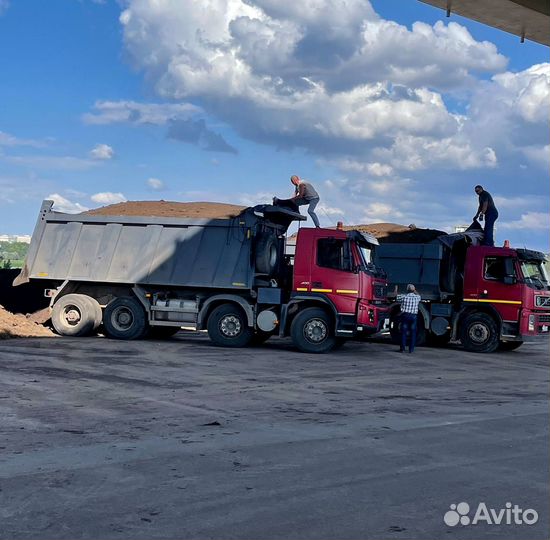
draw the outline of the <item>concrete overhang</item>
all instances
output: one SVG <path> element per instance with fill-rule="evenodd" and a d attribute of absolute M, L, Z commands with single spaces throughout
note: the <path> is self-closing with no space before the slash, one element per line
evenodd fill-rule
<path fill-rule="evenodd" d="M 550 47 L 550 0 L 419 0 L 425 3 L 445 10 L 447 14 L 454 13 L 518 36 L 522 39 L 527 39 Z"/>

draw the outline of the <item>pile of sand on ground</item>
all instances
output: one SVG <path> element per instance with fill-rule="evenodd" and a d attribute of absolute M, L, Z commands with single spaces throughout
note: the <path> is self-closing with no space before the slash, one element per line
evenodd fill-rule
<path fill-rule="evenodd" d="M 424 243 L 429 242 L 446 233 L 442 231 L 434 229 L 430 229 L 418 228 L 413 225 L 408 226 L 392 223 L 386 223 L 365 224 L 346 226 L 343 227 L 344 230 L 357 230 L 370 233 L 378 239 L 380 243 Z"/>
<path fill-rule="evenodd" d="M 218 219 L 224 219 L 236 217 L 244 211 L 246 207 L 237 205 L 213 202 L 180 202 L 159 200 L 161 201 L 129 201 L 110 205 L 90 210 L 83 213 L 89 215 L 116 216 L 147 216 L 185 218 Z"/>
<path fill-rule="evenodd" d="M 0 304 L 0 339 L 4 339 L 22 337 L 54 337 L 55 335 L 51 330 L 37 323 L 21 314 L 13 314 L 7 311 Z"/>

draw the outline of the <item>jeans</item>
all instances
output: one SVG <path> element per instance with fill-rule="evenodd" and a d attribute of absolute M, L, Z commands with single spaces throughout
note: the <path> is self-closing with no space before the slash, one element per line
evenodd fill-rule
<path fill-rule="evenodd" d="M 494 210 L 496 211 L 487 212 L 484 217 L 485 221 L 484 230 L 484 237 L 482 245 L 490 246 L 494 246 L 494 224 L 498 217 L 498 211 Z"/>
<path fill-rule="evenodd" d="M 318 197 L 317 198 L 306 200 L 308 199 L 302 198 L 296 199 L 295 202 L 300 206 L 309 205 L 308 209 L 308 213 L 313 221 L 315 225 L 315 227 L 319 228 L 320 224 L 317 216 L 315 212 L 315 209 L 320 200 Z"/>
<path fill-rule="evenodd" d="M 417 315 L 409 313 L 402 313 L 401 316 L 401 350 L 405 350 L 406 346 L 407 338 L 407 333 L 410 333 L 410 338 L 409 351 L 411 354 L 414 350 L 416 342 L 417 320 Z"/>

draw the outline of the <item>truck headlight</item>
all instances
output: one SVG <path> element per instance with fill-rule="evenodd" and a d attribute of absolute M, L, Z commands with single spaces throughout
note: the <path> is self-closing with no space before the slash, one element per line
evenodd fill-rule
<path fill-rule="evenodd" d="M 528 320 L 528 330 L 530 331 L 534 331 L 535 329 L 535 316 L 534 314 L 530 314 Z"/>

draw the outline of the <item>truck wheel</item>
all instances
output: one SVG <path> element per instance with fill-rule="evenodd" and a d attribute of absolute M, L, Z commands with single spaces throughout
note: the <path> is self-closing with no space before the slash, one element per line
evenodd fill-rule
<path fill-rule="evenodd" d="M 523 343 L 523 341 L 510 341 L 508 342 L 500 342 L 499 346 L 499 350 L 506 351 L 512 351 L 518 349 Z"/>
<path fill-rule="evenodd" d="M 96 329 L 97 312 L 91 298 L 85 295 L 79 294 L 67 294 L 59 299 L 53 306 L 51 315 L 52 325 L 58 334 L 68 336 L 84 336 L 88 335 Z"/>
<path fill-rule="evenodd" d="M 227 347 L 244 347 L 249 344 L 254 334 L 253 329 L 248 326 L 246 315 L 241 308 L 234 304 L 230 303 L 226 303 L 219 306 L 213 310 L 208 319 L 207 326 L 208 336 L 215 345 Z"/>
<path fill-rule="evenodd" d="M 496 322 L 490 315 L 483 313 L 473 313 L 466 316 L 462 322 L 460 335 L 462 344 L 466 350 L 473 352 L 488 353 L 494 352 L 498 348 L 499 340 L 498 328 Z"/>
<path fill-rule="evenodd" d="M 271 235 L 266 235 L 261 237 L 257 244 L 256 249 L 255 265 L 257 273 L 272 275 L 277 268 L 278 256 L 278 247 L 276 238 Z"/>
<path fill-rule="evenodd" d="M 93 308 L 94 312 L 94 327 L 92 331 L 95 332 L 99 327 L 102 322 L 103 314 L 102 308 L 99 303 L 96 299 L 86 295 L 83 296 L 89 301 Z"/>
<path fill-rule="evenodd" d="M 303 352 L 314 353 L 324 353 L 330 351 L 334 346 L 336 342 L 333 330 L 333 323 L 330 316 L 321 308 L 306 308 L 295 316 L 292 322 L 290 332 L 294 345 Z"/>
<path fill-rule="evenodd" d="M 106 335 L 111 338 L 129 340 L 138 339 L 144 336 L 148 329 L 147 315 L 142 305 L 135 299 L 131 297 L 118 297 L 111 301 L 104 310 L 103 322 Z"/>

